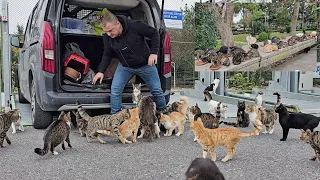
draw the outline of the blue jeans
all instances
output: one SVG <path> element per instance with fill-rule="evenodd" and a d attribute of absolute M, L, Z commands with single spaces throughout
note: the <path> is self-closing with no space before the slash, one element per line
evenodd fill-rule
<path fill-rule="evenodd" d="M 136 75 L 142 78 L 145 82 L 150 90 L 156 104 L 158 110 L 163 110 L 166 106 L 166 102 L 161 88 L 160 79 L 155 65 L 151 66 L 147 65 L 136 69 L 122 66 L 120 62 L 116 70 L 112 81 L 111 90 L 111 114 L 114 114 L 121 110 L 122 98 L 122 93 L 124 89 L 125 86 L 131 78 L 135 75 Z"/>

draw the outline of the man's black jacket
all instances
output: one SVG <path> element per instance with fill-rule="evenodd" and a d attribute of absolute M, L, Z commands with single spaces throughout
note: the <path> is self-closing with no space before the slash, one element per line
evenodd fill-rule
<path fill-rule="evenodd" d="M 102 60 L 97 68 L 98 72 L 104 73 L 108 67 L 111 61 L 112 56 L 115 53 L 121 64 L 126 67 L 136 68 L 141 67 L 148 64 L 148 57 L 152 54 L 157 54 L 159 50 L 160 40 L 159 34 L 156 29 L 140 21 L 133 20 L 121 15 L 117 17 L 123 28 L 121 35 L 115 38 L 111 38 L 106 34 L 103 35 L 104 49 Z M 149 37 L 151 40 L 151 51 L 149 48 L 145 39 L 145 37 Z"/>

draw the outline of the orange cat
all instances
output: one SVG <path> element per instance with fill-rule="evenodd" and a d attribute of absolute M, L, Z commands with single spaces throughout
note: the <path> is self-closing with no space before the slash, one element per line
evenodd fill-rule
<path fill-rule="evenodd" d="M 140 121 L 138 112 L 138 108 L 132 108 L 134 109 L 129 109 L 129 110 L 131 117 L 123 122 L 119 127 L 119 131 L 121 135 L 125 140 L 126 141 L 124 142 L 129 144 L 133 142 L 134 144 L 136 141 L 137 135 L 140 124 Z M 100 133 L 102 133 L 106 135 L 109 135 L 114 136 L 113 132 L 111 131 L 105 130 Z M 132 140 L 133 141 L 128 141 L 127 138 L 129 138 L 133 133 Z"/>
<path fill-rule="evenodd" d="M 190 128 L 191 128 L 197 139 L 197 142 L 201 145 L 203 150 L 202 157 L 206 159 L 208 151 L 210 151 L 212 158 L 213 161 L 216 161 L 215 147 L 219 146 L 223 146 L 228 149 L 228 153 L 227 154 L 222 160 L 223 162 L 227 162 L 227 161 L 232 159 L 235 152 L 235 145 L 239 142 L 241 137 L 242 138 L 252 136 L 256 134 L 256 133 L 260 131 L 262 125 L 258 126 L 256 126 L 256 129 L 249 133 L 243 133 L 238 129 L 234 127 L 233 127 L 210 129 L 205 128 L 202 122 L 200 117 L 195 121 L 191 120 Z"/>
<path fill-rule="evenodd" d="M 176 135 L 176 136 L 180 136 L 184 131 L 184 126 L 186 122 L 186 117 L 182 113 L 176 112 L 172 112 L 168 115 L 166 115 L 162 113 L 160 113 L 161 117 L 160 119 L 160 123 L 163 124 L 166 130 L 166 134 L 165 132 L 164 136 L 170 136 L 172 135 L 172 131 L 177 127 L 178 127 L 179 131 Z"/>

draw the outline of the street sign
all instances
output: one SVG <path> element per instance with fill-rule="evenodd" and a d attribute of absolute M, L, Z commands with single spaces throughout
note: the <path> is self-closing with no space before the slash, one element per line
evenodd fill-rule
<path fill-rule="evenodd" d="M 7 22 L 8 20 L 8 2 L 3 0 L 2 3 L 2 13 L 1 18 L 3 22 Z"/>
<path fill-rule="evenodd" d="M 166 28 L 171 29 L 183 29 L 183 12 L 181 11 L 168 10 L 164 10 L 163 13 L 163 17 L 166 27 Z"/>
<path fill-rule="evenodd" d="M 313 72 L 313 78 L 320 78 L 320 62 L 317 62 L 317 67 L 316 71 Z"/>

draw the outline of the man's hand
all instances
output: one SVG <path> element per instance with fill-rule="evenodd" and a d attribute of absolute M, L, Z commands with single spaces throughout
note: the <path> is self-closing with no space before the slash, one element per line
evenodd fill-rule
<path fill-rule="evenodd" d="M 149 57 L 148 61 L 148 65 L 151 66 L 155 64 L 156 64 L 157 60 L 157 55 L 155 54 L 151 54 Z"/>
<path fill-rule="evenodd" d="M 101 84 L 104 77 L 104 74 L 100 72 L 98 72 L 94 77 L 92 81 L 92 84 L 96 84 L 96 80 L 97 82 L 100 78 L 100 84 Z"/>

